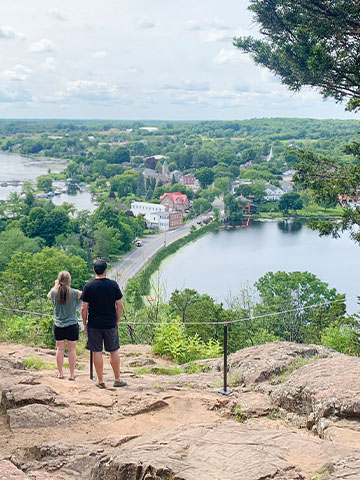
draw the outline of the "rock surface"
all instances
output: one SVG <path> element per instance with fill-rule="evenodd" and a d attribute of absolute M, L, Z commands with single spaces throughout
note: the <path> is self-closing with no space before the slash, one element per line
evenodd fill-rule
<path fill-rule="evenodd" d="M 142 479 L 153 480 L 157 479 L 190 480 L 198 479 L 205 480 L 215 479 L 230 480 L 258 480 L 263 479 L 301 480 L 308 477 L 309 472 L 329 461 L 333 458 L 336 448 L 336 456 L 340 457 L 346 454 L 347 448 L 287 430 L 266 430 L 250 429 L 245 425 L 227 421 L 220 423 L 195 425 L 145 436 L 137 439 L 126 445 L 118 455 L 104 458 L 91 472 L 90 480 L 135 480 Z"/>
<path fill-rule="evenodd" d="M 20 478 L 28 480 L 132 480 L 220 480 L 318 480 L 328 475 L 330 480 L 355 480 L 360 452 L 360 419 L 357 415 L 358 360 L 315 346 L 276 343 L 254 347 L 233 354 L 228 379 L 233 392 L 230 396 L 220 395 L 218 391 L 222 384 L 221 359 L 201 361 L 208 370 L 192 374 L 165 375 L 173 365 L 166 360 L 153 355 L 148 346 L 131 345 L 121 347 L 122 375 L 129 385 L 123 388 L 112 388 L 113 376 L 108 360 L 104 355 L 106 390 L 99 390 L 89 378 L 88 355 L 79 356 L 75 382 L 57 379 L 52 370 L 29 371 L 20 369 L 25 358 L 36 356 L 44 360 L 44 364 L 55 363 L 52 350 L 0 344 L 0 385 L 5 413 L 0 416 L 0 438 L 1 454 Z M 312 363 L 295 371 L 284 384 L 276 385 L 272 376 L 289 368 L 299 356 L 308 358 Z M 302 384 L 297 395 L 301 396 L 308 387 L 300 409 L 285 395 L 281 404 L 279 393 Z M 140 374 L 138 365 L 149 365 L 154 374 Z M 312 433 L 298 425 L 316 426 Z"/>
<path fill-rule="evenodd" d="M 48 406 L 39 404 L 33 404 L 18 408 L 7 410 L 7 421 L 11 430 L 20 429 L 31 429 L 48 427 L 65 423 L 71 416 L 65 411 L 61 411 L 58 409 L 52 408 Z"/>
<path fill-rule="evenodd" d="M 4 390 L 2 393 L 2 399 L 1 404 L 4 409 L 7 410 L 11 408 L 23 406 L 31 404 L 53 404 L 57 395 L 57 393 L 50 387 L 41 385 L 31 386 L 21 384 L 16 386 L 9 390 Z"/>
<path fill-rule="evenodd" d="M 6 460 L 1 460 L 0 458 L 0 480 L 28 480 L 28 477 L 12 463 L 10 461 Z"/>
<path fill-rule="evenodd" d="M 306 345 L 289 342 L 273 342 L 263 345 L 259 345 L 241 350 L 229 355 L 228 360 L 229 371 L 238 373 L 240 381 L 246 385 L 256 384 L 270 379 L 273 375 L 277 375 L 291 366 L 298 357 L 308 358 L 329 357 L 338 356 L 339 354 L 333 350 L 319 345 Z M 213 367 L 222 370 L 222 360 L 213 361 Z"/>
<path fill-rule="evenodd" d="M 343 355 L 325 359 L 320 359 L 293 372 L 285 383 L 276 387 L 271 395 L 274 402 L 281 407 L 308 417 L 308 425 L 314 424 L 321 435 L 328 424 L 321 421 L 328 417 L 348 418 L 360 420 L 360 358 Z"/>
<path fill-rule="evenodd" d="M 329 474 L 323 480 L 337 480 L 341 479 L 352 480 L 360 480 L 360 453 L 356 453 L 344 458 L 343 458 L 332 464 L 329 468 Z"/>

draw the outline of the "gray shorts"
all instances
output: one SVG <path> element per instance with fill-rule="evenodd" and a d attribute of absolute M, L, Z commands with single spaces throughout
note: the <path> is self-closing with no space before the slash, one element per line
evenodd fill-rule
<path fill-rule="evenodd" d="M 120 346 L 119 342 L 118 329 L 117 327 L 107 329 L 103 329 L 93 328 L 89 327 L 88 330 L 88 335 L 86 348 L 91 351 L 96 352 L 102 352 L 104 345 L 106 352 L 112 352 L 118 350 Z"/>

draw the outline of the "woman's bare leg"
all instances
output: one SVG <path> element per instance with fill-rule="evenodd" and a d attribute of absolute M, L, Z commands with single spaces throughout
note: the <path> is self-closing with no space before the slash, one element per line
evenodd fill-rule
<path fill-rule="evenodd" d="M 56 341 L 57 350 L 56 353 L 56 359 L 58 371 L 58 378 L 63 378 L 63 366 L 64 358 L 65 344 L 65 340 L 60 340 L 62 341 Z"/>
<path fill-rule="evenodd" d="M 70 373 L 70 379 L 74 379 L 75 378 L 75 374 L 76 354 L 76 341 L 68 341 L 68 357 Z"/>

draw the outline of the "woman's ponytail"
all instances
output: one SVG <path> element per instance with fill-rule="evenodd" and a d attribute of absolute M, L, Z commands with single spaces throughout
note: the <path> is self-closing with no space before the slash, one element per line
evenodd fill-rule
<path fill-rule="evenodd" d="M 68 300 L 70 295 L 70 291 L 71 277 L 69 272 L 67 271 L 61 271 L 58 276 L 57 281 L 57 300 L 59 304 L 66 304 Z"/>

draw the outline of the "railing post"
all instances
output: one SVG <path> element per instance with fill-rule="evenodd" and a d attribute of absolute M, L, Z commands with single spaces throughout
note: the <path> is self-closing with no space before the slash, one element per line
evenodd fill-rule
<path fill-rule="evenodd" d="M 223 388 L 219 389 L 219 393 L 226 395 L 228 395 L 232 393 L 231 389 L 227 388 L 227 350 L 228 330 L 228 324 L 224 322 L 224 355 L 223 368 L 224 372 L 223 377 Z"/>
<path fill-rule="evenodd" d="M 93 353 L 94 352 L 90 351 L 90 380 L 94 380 L 93 371 Z"/>

